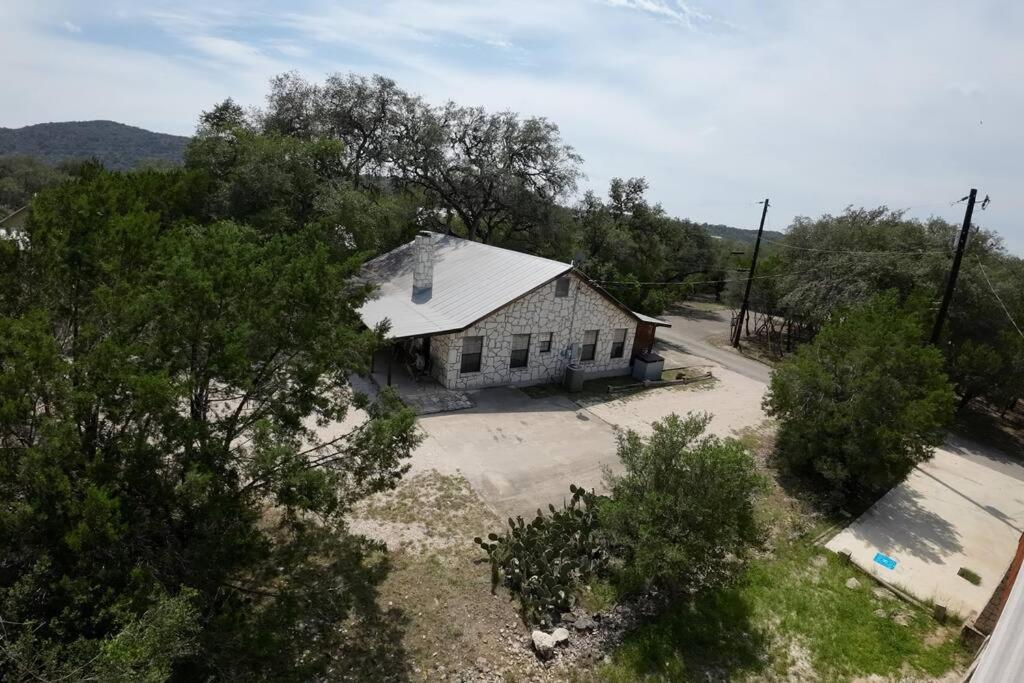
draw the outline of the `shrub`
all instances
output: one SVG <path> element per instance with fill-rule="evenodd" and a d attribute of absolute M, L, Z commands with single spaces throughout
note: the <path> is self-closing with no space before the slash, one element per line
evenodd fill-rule
<path fill-rule="evenodd" d="M 619 436 L 618 455 L 626 469 L 622 477 L 606 472 L 606 480 L 611 496 L 600 504 L 599 519 L 624 567 L 619 577 L 628 585 L 652 585 L 677 594 L 714 589 L 730 583 L 742 570 L 750 548 L 758 544 L 762 535 L 754 514 L 755 496 L 763 484 L 751 455 L 738 441 L 703 435 L 711 417 L 706 414 L 681 417 L 673 414 L 653 424 L 653 434 L 646 440 L 631 430 Z"/>
<path fill-rule="evenodd" d="M 943 357 L 937 349 L 923 344 L 923 330 L 913 315 L 897 306 L 894 294 L 878 296 L 859 308 L 840 310 L 814 340 L 775 368 L 764 404 L 766 410 L 781 421 L 776 443 L 780 461 L 794 471 L 821 477 L 838 497 L 883 491 L 903 478 L 917 464 L 931 457 L 933 447 L 941 443 L 953 412 L 954 394 L 943 368 Z"/>
<path fill-rule="evenodd" d="M 607 561 L 604 544 L 597 529 L 596 510 L 597 495 L 572 484 L 570 488 L 573 497 L 559 510 L 549 504 L 550 515 L 546 516 L 538 509 L 536 518 L 528 524 L 520 517 L 508 520 L 509 530 L 502 535 L 491 533 L 486 541 L 477 536 L 474 540 L 488 555 L 491 564 L 492 591 L 502 582 L 520 602 L 522 615 L 527 623 L 548 626 L 558 621 L 561 613 L 569 611 L 575 603 L 575 592 L 579 582 L 604 571 Z"/>

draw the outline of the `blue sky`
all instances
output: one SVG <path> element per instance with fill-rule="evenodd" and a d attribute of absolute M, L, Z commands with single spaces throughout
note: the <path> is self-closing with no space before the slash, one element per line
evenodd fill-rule
<path fill-rule="evenodd" d="M 794 216 L 841 212 L 847 204 L 907 208 L 916 216 L 936 215 L 960 222 L 963 204 L 950 206 L 974 185 L 993 202 L 975 221 L 1002 233 L 1010 250 L 1024 252 L 1024 2 L 764 2 L 733 0 L 698 5 L 670 0 L 535 0 L 501 1 L 349 0 L 288 2 L 213 0 L 73 2 L 1 0 L 0 126 L 14 127 L 43 121 L 111 119 L 163 132 L 190 134 L 200 111 L 229 96 L 247 105 L 261 105 L 270 76 L 294 68 L 313 80 L 335 71 L 380 72 L 433 102 L 447 100 L 549 117 L 584 158 L 585 186 L 603 191 L 612 176 L 646 176 L 652 197 L 673 215 L 754 228 L 761 197 L 770 196 L 769 227 L 783 229 Z"/>

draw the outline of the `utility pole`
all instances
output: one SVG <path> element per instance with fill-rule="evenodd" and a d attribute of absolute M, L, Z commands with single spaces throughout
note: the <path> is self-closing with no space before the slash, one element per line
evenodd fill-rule
<path fill-rule="evenodd" d="M 752 261 L 749 272 L 742 304 L 737 318 L 735 328 L 733 333 L 732 346 L 739 348 L 740 340 L 744 320 L 748 310 L 749 295 L 751 291 L 752 281 L 755 272 L 761 239 L 765 222 L 767 210 L 769 206 L 769 200 L 767 197 L 763 202 L 763 208 L 753 253 Z"/>
<path fill-rule="evenodd" d="M 951 300 L 954 292 L 963 255 L 969 235 L 972 217 L 976 199 L 977 189 L 972 188 L 966 201 L 968 201 L 963 224 L 945 292 L 935 323 L 930 342 L 934 345 L 938 344 Z"/>

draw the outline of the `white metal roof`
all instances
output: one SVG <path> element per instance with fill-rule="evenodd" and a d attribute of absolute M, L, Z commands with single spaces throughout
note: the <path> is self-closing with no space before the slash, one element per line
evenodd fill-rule
<path fill-rule="evenodd" d="M 397 338 L 434 334 L 462 329 L 556 277 L 572 270 L 572 265 L 437 233 L 431 233 L 434 249 L 433 285 L 429 298 L 419 302 L 412 300 L 413 242 L 408 243 L 367 263 L 364 271 L 370 281 L 379 286 L 375 297 L 364 304 L 359 311 L 363 322 L 370 328 L 387 319 L 391 322 L 388 337 Z"/>
<path fill-rule="evenodd" d="M 657 326 L 671 327 L 671 324 L 665 321 L 655 317 L 632 311 L 633 315 L 637 317 L 640 321 L 653 324 Z"/>

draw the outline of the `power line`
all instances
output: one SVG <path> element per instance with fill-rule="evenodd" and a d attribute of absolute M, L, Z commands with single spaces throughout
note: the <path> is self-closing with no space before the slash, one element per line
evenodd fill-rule
<path fill-rule="evenodd" d="M 592 280 L 595 284 L 604 285 L 632 285 L 636 286 L 649 285 L 691 285 L 718 284 L 736 282 L 745 282 L 748 277 L 718 280 L 711 280 L 694 282 L 686 281 L 676 281 L 660 282 L 646 281 L 642 282 L 632 281 L 604 281 Z M 782 273 L 784 274 L 756 276 L 752 279 L 763 279 L 784 277 L 792 273 Z"/>
<path fill-rule="evenodd" d="M 851 250 L 825 249 L 797 246 L 774 240 L 764 238 L 764 241 L 781 247 L 786 248 L 819 253 L 829 253 L 863 255 L 895 255 L 918 256 L 934 254 L 948 255 L 950 253 L 945 250 L 923 251 L 867 250 Z"/>
<path fill-rule="evenodd" d="M 975 257 L 978 267 L 979 267 L 990 290 L 1004 311 L 1004 312 L 1014 328 L 1023 339 L 1024 337 L 1024 333 L 1015 321 L 998 293 L 993 286 L 981 261 L 976 254 Z"/>

